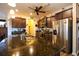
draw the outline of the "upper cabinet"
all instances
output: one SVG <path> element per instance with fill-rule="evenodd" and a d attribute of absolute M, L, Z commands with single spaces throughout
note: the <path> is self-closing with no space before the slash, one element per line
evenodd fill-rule
<path fill-rule="evenodd" d="M 72 17 L 72 9 L 68 9 L 68 10 L 63 11 L 55 14 L 55 19 L 58 20 L 59 20 Z"/>
<path fill-rule="evenodd" d="M 26 26 L 26 19 L 24 18 L 17 17 L 14 19 L 12 19 L 12 27 L 15 28 L 25 28 Z"/>
<path fill-rule="evenodd" d="M 52 28 L 52 22 L 50 18 L 44 17 L 44 18 L 38 21 L 38 26 L 39 28 L 43 28 L 47 27 L 48 28 Z"/>
<path fill-rule="evenodd" d="M 56 13 L 55 18 L 57 20 L 63 19 L 63 13 L 61 11 L 60 13 Z"/>
<path fill-rule="evenodd" d="M 67 18 L 72 17 L 72 9 L 68 10 L 64 12 L 63 13 L 63 18 Z"/>

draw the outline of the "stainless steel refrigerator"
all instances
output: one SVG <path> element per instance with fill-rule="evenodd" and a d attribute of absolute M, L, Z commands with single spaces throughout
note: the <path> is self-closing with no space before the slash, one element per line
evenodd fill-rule
<path fill-rule="evenodd" d="M 62 42 L 62 48 L 66 48 L 64 49 L 69 53 L 73 52 L 72 51 L 72 19 L 68 18 L 60 20 L 59 21 L 59 36 Z"/>

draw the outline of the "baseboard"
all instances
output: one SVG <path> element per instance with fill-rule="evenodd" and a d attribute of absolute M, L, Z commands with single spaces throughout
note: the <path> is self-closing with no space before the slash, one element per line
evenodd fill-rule
<path fill-rule="evenodd" d="M 72 52 L 73 57 L 74 56 L 77 56 L 77 53 Z"/>

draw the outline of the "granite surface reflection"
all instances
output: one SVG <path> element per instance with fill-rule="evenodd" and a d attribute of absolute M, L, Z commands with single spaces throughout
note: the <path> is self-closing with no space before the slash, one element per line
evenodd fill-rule
<path fill-rule="evenodd" d="M 56 52 L 58 52 L 60 48 L 59 47 L 55 48 L 52 44 L 53 43 L 48 42 L 48 44 L 44 39 L 44 38 L 28 37 L 23 38 L 25 39 L 20 39 L 19 35 L 18 37 L 12 37 L 12 41 L 11 39 L 7 44 L 7 40 L 4 40 L 6 41 L 1 43 L 0 41 L 0 56 L 51 56 L 58 55 L 60 54 Z M 2 44 L 2 45 L 1 46 L 1 44 Z"/>

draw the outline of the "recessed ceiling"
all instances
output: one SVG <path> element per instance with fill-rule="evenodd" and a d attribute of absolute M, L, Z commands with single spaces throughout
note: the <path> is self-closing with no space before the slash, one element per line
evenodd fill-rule
<path fill-rule="evenodd" d="M 19 11 L 15 14 L 28 16 L 31 14 L 29 13 L 33 13 L 33 15 L 36 19 L 37 18 L 39 17 L 35 14 L 37 13 L 34 13 L 34 11 L 27 7 L 30 7 L 35 8 L 37 6 L 44 6 L 46 7 L 42 8 L 43 11 L 47 11 L 45 14 L 41 13 L 40 12 L 39 18 L 48 14 L 55 12 L 55 11 L 68 6 L 72 4 L 70 3 L 51 3 L 48 5 L 48 3 L 17 3 L 15 8 L 10 7 L 7 3 L 0 3 L 0 13 L 7 14 L 9 13 L 10 9 L 18 9 Z M 46 6 L 47 4 L 48 6 Z M 1 18 L 1 14 L 0 16 Z"/>

